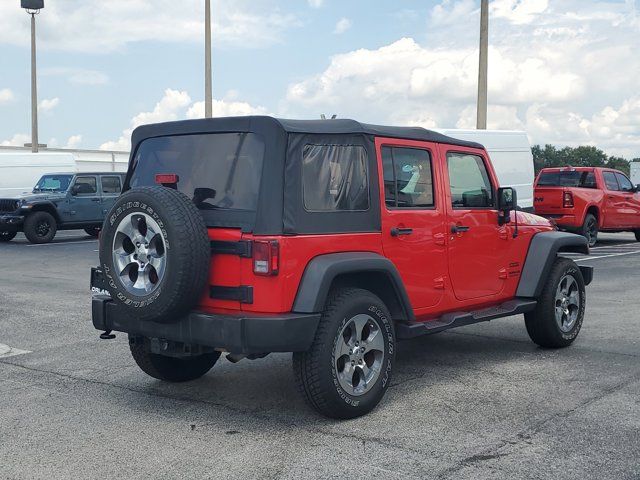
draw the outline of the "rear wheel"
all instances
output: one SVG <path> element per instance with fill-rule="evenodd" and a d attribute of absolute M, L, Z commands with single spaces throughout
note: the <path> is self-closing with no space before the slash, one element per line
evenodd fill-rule
<path fill-rule="evenodd" d="M 0 230 L 0 242 L 8 242 L 12 240 L 17 235 L 17 231 L 13 230 Z"/>
<path fill-rule="evenodd" d="M 595 246 L 597 242 L 598 230 L 598 222 L 596 217 L 592 214 L 588 213 L 585 217 L 583 225 L 579 233 L 587 239 L 589 247 Z"/>
<path fill-rule="evenodd" d="M 31 243 L 38 244 L 48 243 L 54 238 L 57 231 L 57 224 L 55 218 L 48 212 L 41 211 L 39 212 L 33 212 L 26 217 L 23 228 L 24 234 Z"/>
<path fill-rule="evenodd" d="M 556 258 L 535 310 L 525 315 L 525 324 L 531 340 L 542 347 L 555 348 L 568 346 L 575 340 L 581 328 L 584 316 L 586 299 L 585 284 L 579 268 L 572 260 L 565 258 Z"/>
<path fill-rule="evenodd" d="M 142 371 L 154 378 L 165 381 L 174 382 L 183 382 L 197 379 L 206 374 L 215 364 L 220 356 L 220 352 L 213 352 L 200 355 L 181 358 L 155 354 L 151 352 L 149 339 L 144 337 L 139 337 L 129 336 L 130 350 L 135 361 Z"/>
<path fill-rule="evenodd" d="M 314 341 L 309 351 L 293 354 L 294 373 L 299 389 L 310 406 L 325 416 L 342 419 L 358 417 L 371 411 L 381 400 L 390 384 L 395 352 L 395 334 L 390 314 L 382 301 L 372 293 L 363 289 L 349 288 L 336 291 L 331 294 L 319 324 Z"/>
<path fill-rule="evenodd" d="M 101 229 L 98 227 L 93 227 L 89 228 L 85 228 L 84 231 L 89 235 L 96 238 L 98 237 Z"/>

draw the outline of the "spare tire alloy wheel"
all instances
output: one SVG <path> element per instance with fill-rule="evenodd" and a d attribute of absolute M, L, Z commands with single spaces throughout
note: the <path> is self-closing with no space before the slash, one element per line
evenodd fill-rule
<path fill-rule="evenodd" d="M 211 258 L 207 229 L 199 211 L 187 196 L 173 189 L 158 186 L 132 188 L 119 197 L 109 213 L 101 230 L 100 249 L 100 259 L 108 290 L 112 298 L 128 310 L 131 315 L 139 319 L 160 322 L 176 321 L 195 307 L 206 286 Z"/>

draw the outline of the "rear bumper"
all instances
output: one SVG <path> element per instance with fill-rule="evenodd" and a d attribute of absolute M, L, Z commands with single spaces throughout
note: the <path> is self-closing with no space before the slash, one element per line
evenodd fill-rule
<path fill-rule="evenodd" d="M 143 321 L 133 318 L 108 296 L 95 296 L 92 301 L 92 320 L 95 328 L 102 331 L 113 330 L 146 337 L 214 348 L 234 353 L 251 354 L 256 353 L 305 351 L 310 349 L 321 314 L 278 314 L 261 316 L 244 314 L 227 315 L 193 312 L 173 323 L 158 323 L 151 321 Z"/>
<path fill-rule="evenodd" d="M 24 216 L 20 215 L 10 214 L 0 214 L 0 229 L 15 229 L 22 225 L 24 221 Z"/>

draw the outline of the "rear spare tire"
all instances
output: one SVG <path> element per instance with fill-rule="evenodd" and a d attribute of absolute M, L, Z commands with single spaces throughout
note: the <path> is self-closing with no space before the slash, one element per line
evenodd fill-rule
<path fill-rule="evenodd" d="M 207 283 L 210 260 L 210 245 L 206 227 L 200 213 L 190 199 L 180 192 L 166 187 L 153 186 L 133 188 L 119 197 L 107 216 L 103 225 L 100 242 L 100 262 L 107 281 L 107 288 L 113 299 L 122 305 L 133 316 L 141 320 L 151 320 L 159 322 L 172 322 L 188 312 L 198 301 Z"/>

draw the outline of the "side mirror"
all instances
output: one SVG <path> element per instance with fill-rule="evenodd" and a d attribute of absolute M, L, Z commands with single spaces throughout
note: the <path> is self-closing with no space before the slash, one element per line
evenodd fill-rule
<path fill-rule="evenodd" d="M 76 196 L 79 192 L 79 185 L 73 185 L 70 192 L 72 196 Z"/>
<path fill-rule="evenodd" d="M 511 210 L 515 210 L 517 206 L 517 191 L 511 187 L 502 187 L 498 189 L 497 194 L 498 224 L 501 225 L 511 222 L 510 215 Z"/>
<path fill-rule="evenodd" d="M 635 187 L 634 192 L 640 192 L 640 184 L 637 184 Z"/>

